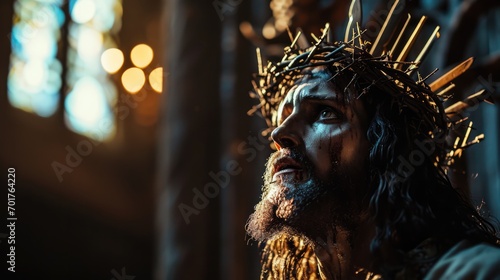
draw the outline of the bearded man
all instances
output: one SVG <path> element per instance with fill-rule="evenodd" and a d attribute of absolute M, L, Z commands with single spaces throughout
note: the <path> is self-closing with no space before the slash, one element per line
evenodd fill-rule
<path fill-rule="evenodd" d="M 264 243 L 262 279 L 500 279 L 500 244 L 493 225 L 481 217 L 464 195 L 452 186 L 447 174 L 449 167 L 466 146 L 479 141 L 479 137 L 467 143 L 469 134 L 450 144 L 451 133 L 463 127 L 461 112 L 466 106 L 456 106 L 447 110 L 442 105 L 444 94 L 436 94 L 437 86 L 428 86 L 423 78 L 414 79 L 409 75 L 417 69 L 416 64 L 391 60 L 391 54 L 374 57 L 369 53 L 367 44 L 358 36 L 349 42 L 326 42 L 326 27 L 322 35 L 311 47 L 301 48 L 294 43 L 285 49 L 285 57 L 279 62 L 261 66 L 254 82 L 255 94 L 261 101 L 254 111 L 259 110 L 272 130 L 271 138 L 277 151 L 270 156 L 266 167 L 262 196 L 247 224 L 247 231 L 251 238 Z"/>

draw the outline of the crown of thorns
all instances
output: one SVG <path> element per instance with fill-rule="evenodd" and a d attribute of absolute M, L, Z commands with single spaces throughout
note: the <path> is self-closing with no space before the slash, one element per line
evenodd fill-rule
<path fill-rule="evenodd" d="M 438 70 L 436 69 L 423 78 L 418 71 L 418 67 L 433 41 L 439 35 L 437 27 L 415 60 L 411 62 L 404 61 L 414 41 L 410 39 L 403 48 L 396 59 L 392 59 L 395 55 L 394 51 L 400 40 L 403 29 L 389 51 L 382 51 L 380 55 L 375 56 L 383 29 L 373 44 L 362 39 L 363 32 L 359 28 L 347 33 L 345 38 L 352 34 L 350 41 L 329 42 L 329 25 L 327 23 L 320 37 L 310 34 L 315 41 L 304 47 L 304 39 L 299 31 L 295 37 L 291 37 L 291 45 L 284 48 L 284 56 L 279 62 L 269 62 L 264 66 L 260 51 L 257 47 L 258 73 L 254 74 L 253 85 L 254 91 L 250 93 L 251 97 L 258 99 L 259 103 L 252 108 L 248 113 L 261 115 L 266 121 L 268 128 L 263 134 L 269 134 L 277 125 L 277 113 L 280 102 L 304 74 L 303 70 L 311 67 L 324 66 L 328 67 L 335 66 L 331 79 L 348 70 L 353 75 L 347 87 L 361 80 L 365 86 L 358 90 L 358 97 L 367 93 L 374 87 L 391 95 L 402 107 L 415 111 L 420 118 L 416 123 L 428 130 L 424 132 L 430 140 L 435 139 L 435 135 L 445 133 L 449 139 L 451 131 L 456 135 L 454 142 L 448 140 L 444 145 L 442 155 L 438 155 L 435 163 L 442 166 L 446 171 L 456 158 L 461 156 L 463 149 L 479 142 L 484 138 L 483 133 L 468 141 L 472 126 L 472 121 L 468 124 L 464 134 L 462 127 L 467 118 L 462 116 L 462 112 L 469 107 L 483 101 L 488 97 L 484 89 L 444 109 L 443 104 L 450 96 L 449 92 L 454 86 L 451 81 L 469 68 L 472 63 L 473 59 L 469 58 L 430 84 L 424 82 Z M 410 38 L 415 38 L 423 23 L 422 19 Z M 416 80 L 410 76 L 415 70 L 417 75 Z"/>

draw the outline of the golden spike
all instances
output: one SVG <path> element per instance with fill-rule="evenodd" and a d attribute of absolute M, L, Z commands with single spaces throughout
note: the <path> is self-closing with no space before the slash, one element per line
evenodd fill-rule
<path fill-rule="evenodd" d="M 451 84 L 444 89 L 442 90 L 438 93 L 437 92 L 437 96 L 441 96 L 445 95 L 448 91 L 452 90 L 455 86 L 455 84 L 451 83 L 453 84 Z"/>
<path fill-rule="evenodd" d="M 349 19 L 347 24 L 345 33 L 344 38 L 344 42 L 349 42 L 351 35 L 350 37 L 351 29 L 355 28 L 354 27 L 354 24 L 360 22 L 362 19 L 362 11 L 361 0 L 352 0 L 350 5 L 349 12 L 348 17 L 349 15 Z"/>
<path fill-rule="evenodd" d="M 326 42 L 331 42 L 331 35 L 330 31 L 328 31 L 326 37 Z"/>
<path fill-rule="evenodd" d="M 352 45 L 355 46 L 355 42 L 356 36 L 355 30 L 356 29 L 352 28 L 352 39 L 349 41 L 352 42 Z"/>
<path fill-rule="evenodd" d="M 299 30 L 297 34 L 295 37 L 295 39 L 293 39 L 292 44 L 291 43 L 290 48 L 293 48 L 297 42 L 299 38 L 302 34 L 301 30 L 300 32 Z"/>
<path fill-rule="evenodd" d="M 320 41 L 320 39 L 313 34 L 315 33 L 311 33 L 311 37 L 317 42 L 315 43 L 319 43 Z"/>
<path fill-rule="evenodd" d="M 305 37 L 306 36 L 298 36 L 297 45 L 302 49 L 306 49 L 310 47 L 310 44 Z M 301 34 L 302 32 L 303 31 L 299 28 L 297 28 L 298 33 Z"/>
<path fill-rule="evenodd" d="M 384 23 L 381 28 L 379 33 L 378 33 L 377 37 L 372 46 L 370 50 L 370 54 L 373 56 L 376 50 L 378 52 L 379 45 L 384 44 L 381 42 L 380 41 L 385 32 L 387 26 L 392 17 L 393 14 L 400 1 L 399 0 L 395 0 L 388 14 L 386 19 L 385 19 Z"/>
<path fill-rule="evenodd" d="M 452 114 L 457 114 L 472 106 L 473 106 L 485 100 L 488 96 L 488 95 L 485 89 L 482 89 L 476 93 L 471 95 L 462 101 L 459 101 L 449 106 L 445 109 L 445 113 L 449 114 L 454 113 Z"/>
<path fill-rule="evenodd" d="M 350 5 L 349 12 L 349 18 L 346 29 L 344 36 L 344 42 L 348 42 L 349 40 L 350 34 L 350 30 L 354 20 L 353 17 L 352 13 L 353 7 L 355 3 L 355 0 L 353 0 Z"/>
<path fill-rule="evenodd" d="M 390 55 L 393 56 L 397 46 L 398 46 L 399 42 L 407 27 L 411 19 L 411 16 L 408 12 L 407 17 L 407 19 L 399 34 L 390 51 Z"/>
<path fill-rule="evenodd" d="M 465 135 L 463 139 L 461 147 L 463 147 L 467 144 L 467 140 L 470 134 L 472 127 L 473 123 L 472 121 L 470 122 Z"/>
<path fill-rule="evenodd" d="M 427 18 L 426 16 L 422 16 L 422 17 L 416 27 L 403 49 L 398 57 L 396 61 L 400 61 L 398 62 L 404 61 L 408 54 L 415 41 L 423 26 Z M 400 63 L 397 68 L 401 68 L 401 64 Z"/>
<path fill-rule="evenodd" d="M 256 53 L 258 65 L 258 71 L 259 75 L 263 75 L 264 73 L 262 63 L 262 58 L 260 50 L 261 49 L 257 47 L 256 49 Z"/>
<path fill-rule="evenodd" d="M 484 136 L 485 138 L 484 134 L 479 134 L 481 135 L 476 136 L 473 141 L 470 142 L 466 145 L 470 145 L 478 143 L 483 140 L 484 140 Z"/>
<path fill-rule="evenodd" d="M 320 37 L 319 38 L 315 35 L 312 33 L 311 32 L 311 37 L 316 41 L 313 51 L 311 51 L 307 59 L 307 60 L 313 55 L 314 51 L 319 45 L 320 43 L 324 41 L 327 36 L 329 29 L 329 25 L 327 22 L 324 29 L 322 29 L 322 33 Z"/>
<path fill-rule="evenodd" d="M 328 42 L 329 31 L 330 29 L 330 24 L 328 23 L 326 23 L 325 26 L 322 31 L 323 32 L 321 38 L 319 39 L 324 40 L 326 37 Z"/>
<path fill-rule="evenodd" d="M 470 57 L 470 58 L 464 61 L 440 77 L 429 85 L 431 90 L 431 91 L 435 92 L 438 89 L 445 85 L 459 76 L 463 73 L 472 65 L 473 61 L 473 57 Z"/>
<path fill-rule="evenodd" d="M 454 122 L 453 125 L 457 125 L 468 120 L 470 118 L 466 117 L 463 117 L 465 118 L 459 119 L 459 120 Z M 451 124 L 448 125 L 451 126 Z"/>
<path fill-rule="evenodd" d="M 362 39 L 360 35 L 361 35 L 360 27 L 358 22 L 356 22 L 356 24 L 357 32 L 359 36 L 359 40 L 360 48 L 362 48 L 363 44 L 363 43 Z"/>
<path fill-rule="evenodd" d="M 326 23 L 325 26 L 321 31 L 322 32 L 320 37 L 319 38 L 314 35 L 314 33 L 311 33 L 311 37 L 316 41 L 315 46 L 316 47 L 322 42 L 324 41 L 328 34 L 328 30 L 330 30 L 330 24 L 328 23 Z"/>
<path fill-rule="evenodd" d="M 456 149 L 460 140 L 460 137 L 457 137 L 454 143 L 453 148 Z"/>
<path fill-rule="evenodd" d="M 419 83 L 423 83 L 424 82 L 435 73 L 438 71 L 438 68 L 435 69 L 424 78 L 420 81 L 419 82 Z"/>
<path fill-rule="evenodd" d="M 355 29 L 353 26 L 352 30 L 351 35 L 352 33 L 352 37 L 350 41 L 348 42 L 351 43 L 355 48 L 356 44 L 355 46 L 356 41 L 354 40 L 358 37 L 356 37 Z"/>
<path fill-rule="evenodd" d="M 422 61 L 430 46 L 434 40 L 435 38 L 439 38 L 440 36 L 439 34 L 440 26 L 437 26 L 421 51 L 415 60 L 416 62 L 420 62 Z"/>
<path fill-rule="evenodd" d="M 440 26 L 437 26 L 434 30 L 432 34 L 428 40 L 415 60 L 416 63 L 421 63 L 428 50 L 433 42 L 435 38 L 439 38 L 439 32 Z M 408 71 L 408 75 L 410 75 L 412 71 L 416 69 L 418 67 L 413 64 L 413 65 L 410 66 Z"/>
<path fill-rule="evenodd" d="M 417 72 L 417 83 L 422 83 L 423 80 L 421 75 L 420 72 Z"/>
<path fill-rule="evenodd" d="M 315 34 L 311 33 L 311 37 L 316 41 L 315 46 L 318 46 L 322 41 L 323 43 L 325 39 L 328 36 L 330 27 L 329 23 L 326 23 L 324 28 L 321 30 L 322 32 L 321 36 L 318 38 Z"/>
<path fill-rule="evenodd" d="M 349 39 L 351 32 L 349 30 L 352 24 L 353 19 L 351 15 L 349 18 L 349 19 L 345 33 L 344 40 L 345 42 L 349 42 L 350 39 Z"/>

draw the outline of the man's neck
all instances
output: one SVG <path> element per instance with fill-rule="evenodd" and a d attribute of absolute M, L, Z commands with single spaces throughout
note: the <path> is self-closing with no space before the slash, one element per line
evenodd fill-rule
<path fill-rule="evenodd" d="M 355 273 L 363 268 L 365 272 L 372 261 L 372 256 L 369 249 L 371 241 L 374 235 L 374 224 L 366 222 L 359 223 L 359 226 L 353 230 L 348 230 L 338 226 L 332 227 L 328 233 L 326 240 L 319 238 L 316 240 L 314 248 L 316 256 L 320 262 L 321 272 L 324 278 L 329 279 L 366 279 L 365 273 Z"/>

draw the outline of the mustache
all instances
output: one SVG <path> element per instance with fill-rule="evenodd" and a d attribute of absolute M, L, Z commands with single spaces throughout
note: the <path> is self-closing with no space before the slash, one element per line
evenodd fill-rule
<path fill-rule="evenodd" d="M 306 154 L 296 149 L 284 148 L 273 153 L 268 159 L 266 166 L 266 170 L 264 175 L 265 183 L 268 184 L 273 183 L 272 180 L 275 165 L 279 162 L 286 158 L 288 158 L 299 163 L 305 172 L 311 172 L 313 167 L 312 162 Z"/>

